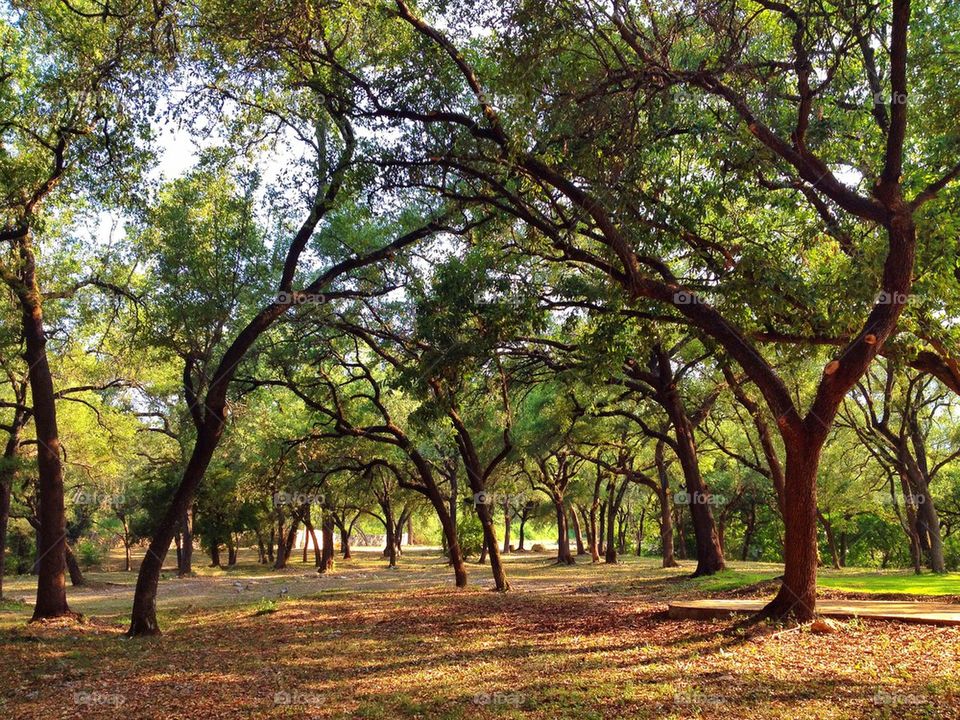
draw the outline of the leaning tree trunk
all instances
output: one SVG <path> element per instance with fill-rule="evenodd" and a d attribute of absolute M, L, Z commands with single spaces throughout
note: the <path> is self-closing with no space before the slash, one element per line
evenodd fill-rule
<path fill-rule="evenodd" d="M 499 550 L 490 504 L 478 504 L 476 508 L 483 530 L 485 544 L 489 557 L 496 590 L 503 592 L 509 590 L 509 585 L 507 581 Z"/>
<path fill-rule="evenodd" d="M 223 414 L 214 413 L 208 408 L 208 420 L 200 427 L 192 455 L 186 467 L 180 484 L 148 548 L 140 567 L 128 635 L 135 636 L 160 634 L 156 617 L 156 595 L 161 570 L 178 522 L 191 504 L 197 488 L 201 481 L 224 428 Z"/>
<path fill-rule="evenodd" d="M 926 547 L 930 569 L 934 572 L 941 574 L 946 572 L 943 543 L 941 534 L 939 516 L 933 499 L 929 491 L 929 486 L 924 478 L 918 478 L 916 483 L 918 494 L 916 498 L 917 508 L 917 534 L 927 540 Z"/>
<path fill-rule="evenodd" d="M 466 566 L 457 535 L 455 515 L 451 515 L 445 502 L 436 489 L 429 491 L 428 496 L 439 518 L 447 548 L 448 560 L 455 573 L 455 584 L 459 589 L 467 586 Z"/>
<path fill-rule="evenodd" d="M 585 555 L 586 553 L 583 536 L 576 508 L 571 504 L 569 516 L 572 522 L 576 544 L 576 552 L 577 556 Z"/>
<path fill-rule="evenodd" d="M 56 402 L 52 376 L 48 363 L 42 311 L 42 298 L 36 278 L 35 260 L 30 235 L 26 232 L 20 240 L 21 260 L 20 286 L 16 289 L 21 303 L 25 346 L 24 358 L 28 366 L 33 417 L 37 446 L 38 483 L 39 495 L 38 519 L 41 525 L 38 535 L 38 578 L 36 602 L 32 619 L 53 618 L 71 614 L 67 601 L 64 575 L 66 544 L 66 520 L 65 516 L 63 470 L 56 414 Z"/>
<path fill-rule="evenodd" d="M 697 565 L 693 577 L 713 574 L 724 569 L 725 565 L 719 538 L 710 503 L 712 499 L 701 476 L 692 426 L 685 415 L 675 411 L 672 415 L 676 439 L 676 451 L 683 473 L 686 491 L 685 496 L 688 501 L 695 538 Z M 680 403 L 677 397 L 675 404 Z"/>
<path fill-rule="evenodd" d="M 65 546 L 65 560 L 72 586 L 77 587 L 86 585 L 86 581 L 82 572 L 82 570 L 72 549 L 68 542 Z"/>

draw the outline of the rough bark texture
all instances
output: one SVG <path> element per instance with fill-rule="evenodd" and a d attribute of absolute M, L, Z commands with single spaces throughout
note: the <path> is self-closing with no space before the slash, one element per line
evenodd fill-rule
<path fill-rule="evenodd" d="M 55 393 L 46 351 L 46 341 L 42 310 L 42 296 L 37 282 L 35 261 L 30 234 L 26 232 L 19 240 L 21 269 L 19 286 L 15 289 L 20 300 L 25 346 L 25 359 L 28 365 L 33 418 L 37 443 L 38 487 L 39 493 L 38 519 L 41 525 L 38 535 L 38 584 L 33 620 L 58 617 L 71 614 L 67 603 L 65 582 L 66 524 L 65 516 L 62 453 L 57 426 Z"/>

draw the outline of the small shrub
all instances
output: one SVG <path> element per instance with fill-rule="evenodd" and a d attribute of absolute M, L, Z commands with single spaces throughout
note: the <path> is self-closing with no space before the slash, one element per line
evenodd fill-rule
<path fill-rule="evenodd" d="M 256 604 L 254 612 L 254 616 L 261 616 L 274 613 L 278 610 L 278 606 L 276 600 L 263 598 Z"/>
<path fill-rule="evenodd" d="M 531 551 L 533 552 L 542 553 L 547 551 L 546 547 L 540 543 L 536 543 L 532 545 Z"/>
<path fill-rule="evenodd" d="M 102 546 L 89 539 L 82 539 L 77 543 L 76 552 L 79 562 L 83 567 L 88 567 L 100 565 L 105 557 L 106 553 Z"/>

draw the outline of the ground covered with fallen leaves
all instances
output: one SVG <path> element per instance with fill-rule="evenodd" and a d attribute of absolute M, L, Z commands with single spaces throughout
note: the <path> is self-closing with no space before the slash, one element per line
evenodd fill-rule
<path fill-rule="evenodd" d="M 960 718 L 960 629 L 873 621 L 840 622 L 828 633 L 765 624 L 743 627 L 733 620 L 706 622 L 667 619 L 667 600 L 705 596 L 702 585 L 683 576 L 692 568 L 660 570 L 655 559 L 626 558 L 620 565 L 553 566 L 549 555 L 512 556 L 507 563 L 513 589 L 504 595 L 490 591 L 489 569 L 471 565 L 471 588 L 457 591 L 442 561 L 428 552 L 406 554 L 399 569 L 389 571 L 373 553 L 360 553 L 322 578 L 300 563 L 278 573 L 245 561 L 236 568 L 187 579 L 167 578 L 160 586 L 160 638 L 124 639 L 134 576 L 126 573 L 91 573 L 91 587 L 70 591 L 71 606 L 85 614 L 84 621 L 29 624 L 30 602 L 5 602 L 0 612 L 0 717 L 7 718 L 373 718 L 798 718 Z M 7 597 L 31 599 L 29 577 L 7 586 Z M 759 566 L 744 563 L 732 572 L 751 578 Z M 743 593 L 734 581 L 729 588 L 712 594 Z"/>

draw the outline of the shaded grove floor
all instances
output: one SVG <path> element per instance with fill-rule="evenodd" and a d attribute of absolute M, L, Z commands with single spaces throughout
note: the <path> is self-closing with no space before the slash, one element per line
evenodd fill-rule
<path fill-rule="evenodd" d="M 311 577 L 304 566 L 273 574 L 252 566 L 220 575 L 161 584 L 163 637 L 146 640 L 122 640 L 130 585 L 106 585 L 75 595 L 71 602 L 90 616 L 86 624 L 24 625 L 30 608 L 13 606 L 0 615 L 0 717 L 257 718 L 634 718 L 960 718 L 960 628 L 938 628 L 868 620 L 844 623 L 838 633 L 823 635 L 766 626 L 737 632 L 732 621 L 669 620 L 665 613 L 667 599 L 696 596 L 688 581 L 644 561 L 609 567 L 552 568 L 544 556 L 510 560 L 516 590 L 503 596 L 489 591 L 480 569 L 472 568 L 479 586 L 457 592 L 446 584 L 446 569 L 433 558 L 408 557 L 399 570 L 384 570 L 380 561 L 369 555 L 339 566 L 333 578 Z"/>

